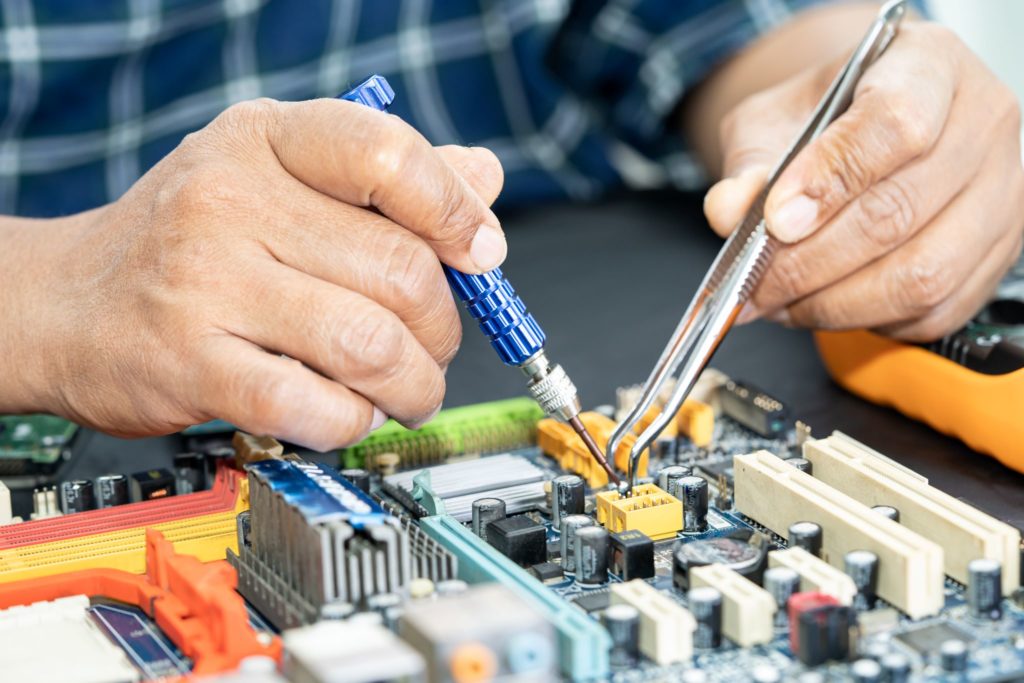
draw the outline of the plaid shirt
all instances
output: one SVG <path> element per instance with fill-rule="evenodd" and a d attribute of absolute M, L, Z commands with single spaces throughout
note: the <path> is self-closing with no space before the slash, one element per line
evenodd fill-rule
<path fill-rule="evenodd" d="M 233 102 L 262 96 L 290 100 L 336 95 L 372 72 L 386 75 L 399 95 L 393 110 L 436 144 L 458 143 L 487 146 L 497 154 L 507 172 L 503 204 L 559 197 L 586 198 L 623 183 L 622 160 L 648 157 L 669 183 L 692 188 L 704 183 L 702 172 L 671 122 L 671 113 L 683 94 L 726 57 L 812 0 L 290 0 L 0 0 L 0 213 L 49 217 L 81 211 L 115 199 L 190 132 L 200 128 Z"/>

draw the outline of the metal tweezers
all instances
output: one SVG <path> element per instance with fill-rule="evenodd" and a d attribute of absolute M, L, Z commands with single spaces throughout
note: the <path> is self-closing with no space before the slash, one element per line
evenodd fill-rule
<path fill-rule="evenodd" d="M 769 176 L 765 186 L 740 224 L 724 244 L 643 387 L 641 398 L 628 415 L 616 428 L 607 444 L 607 454 L 610 462 L 625 435 L 632 433 L 640 419 L 647 413 L 671 376 L 676 378 L 675 388 L 659 415 L 642 432 L 630 452 L 628 479 L 623 495 L 629 496 L 636 483 L 640 456 L 675 416 L 740 311 L 757 287 L 772 260 L 779 243 L 767 233 L 764 217 L 765 200 L 777 179 L 802 149 L 819 136 L 827 126 L 849 107 L 857 84 L 862 75 L 889 46 L 906 11 L 906 0 L 891 0 L 884 5 L 856 50 L 831 84 L 801 133 Z"/>

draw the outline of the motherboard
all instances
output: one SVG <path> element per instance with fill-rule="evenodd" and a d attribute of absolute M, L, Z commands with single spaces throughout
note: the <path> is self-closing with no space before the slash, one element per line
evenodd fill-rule
<path fill-rule="evenodd" d="M 0 679 L 22 681 L 108 682 L 157 680 L 367 683 L 381 681 L 480 683 L 487 681 L 764 681 L 1024 681 L 1024 612 L 1020 532 L 930 485 L 924 478 L 845 434 L 814 429 L 795 418 L 783 399 L 710 369 L 658 440 L 630 464 L 631 437 L 609 459 L 632 487 L 615 486 L 570 427 L 548 418 L 526 397 L 451 409 L 417 431 L 389 424 L 329 461 L 293 450 L 272 438 L 212 429 L 194 432 L 171 468 L 72 481 L 38 491 L 27 522 L 1 509 L 0 556 Z M 621 414 L 635 403 L 638 387 L 623 387 L 611 403 L 580 415 L 600 445 L 606 445 Z M 62 657 L 49 652 L 59 633 Z M 643 429 L 661 408 L 657 404 L 638 428 Z"/>

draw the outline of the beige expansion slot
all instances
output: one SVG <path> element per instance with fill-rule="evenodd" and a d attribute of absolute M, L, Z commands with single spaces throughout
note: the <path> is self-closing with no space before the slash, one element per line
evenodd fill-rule
<path fill-rule="evenodd" d="M 790 525 L 799 521 L 814 521 L 823 529 L 822 560 L 842 569 L 845 553 L 854 550 L 869 550 L 879 557 L 878 595 L 913 618 L 937 614 L 944 604 L 943 550 L 939 545 L 876 512 L 824 482 L 801 471 L 766 451 L 734 457 L 734 497 L 736 509 L 784 538 Z"/>
<path fill-rule="evenodd" d="M 844 605 L 850 606 L 857 592 L 856 586 L 850 576 L 799 547 L 792 547 L 767 553 L 769 567 L 780 566 L 790 568 L 800 576 L 800 592 L 820 592 L 833 596 Z"/>
<path fill-rule="evenodd" d="M 998 560 L 1002 565 L 1002 586 L 1004 595 L 1010 594 L 1020 584 L 1020 531 L 933 487 L 889 461 L 878 456 L 869 448 L 849 437 L 837 433 L 827 438 L 807 441 L 804 445 L 804 457 L 812 462 L 814 477 L 844 492 L 867 506 L 888 505 L 899 509 L 901 525 L 941 545 L 945 556 L 945 574 L 962 583 L 966 583 L 968 563 L 973 559 L 986 558 Z"/>
<path fill-rule="evenodd" d="M 690 661 L 692 656 L 693 644 L 693 634 L 696 629 L 695 619 L 688 610 L 643 581 L 638 579 L 629 582 L 614 584 L 611 588 L 611 604 L 629 604 L 640 612 L 639 648 L 645 656 L 661 665 Z"/>
<path fill-rule="evenodd" d="M 692 587 L 708 586 L 717 589 L 723 596 L 722 623 L 722 631 L 725 636 L 742 647 L 770 642 L 774 634 L 773 617 L 777 607 L 772 595 L 748 579 L 724 565 L 714 564 L 691 568 L 690 573 L 690 583 Z"/>

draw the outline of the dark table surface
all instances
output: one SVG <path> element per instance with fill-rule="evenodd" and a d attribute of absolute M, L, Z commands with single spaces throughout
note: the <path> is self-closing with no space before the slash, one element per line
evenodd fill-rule
<path fill-rule="evenodd" d="M 699 197 L 656 193 L 626 195 L 590 205 L 550 205 L 504 214 L 503 219 L 509 235 L 509 257 L 504 270 L 547 333 L 549 355 L 566 368 L 578 386 L 585 406 L 614 402 L 615 387 L 643 381 L 721 243 L 702 222 Z M 713 364 L 736 378 L 751 382 L 781 399 L 820 436 L 839 429 L 926 476 L 932 484 L 1016 526 L 1024 528 L 1024 476 L 890 410 L 870 405 L 848 394 L 831 382 L 817 357 L 810 333 L 758 322 L 735 329 L 721 346 Z M 448 407 L 524 394 L 522 374 L 501 365 L 479 333 L 466 320 L 462 350 L 448 372 Z M 73 460 L 65 467 L 61 477 L 92 476 L 105 472 L 128 472 L 168 465 L 181 440 L 175 437 L 124 441 L 101 435 L 86 434 Z"/>

